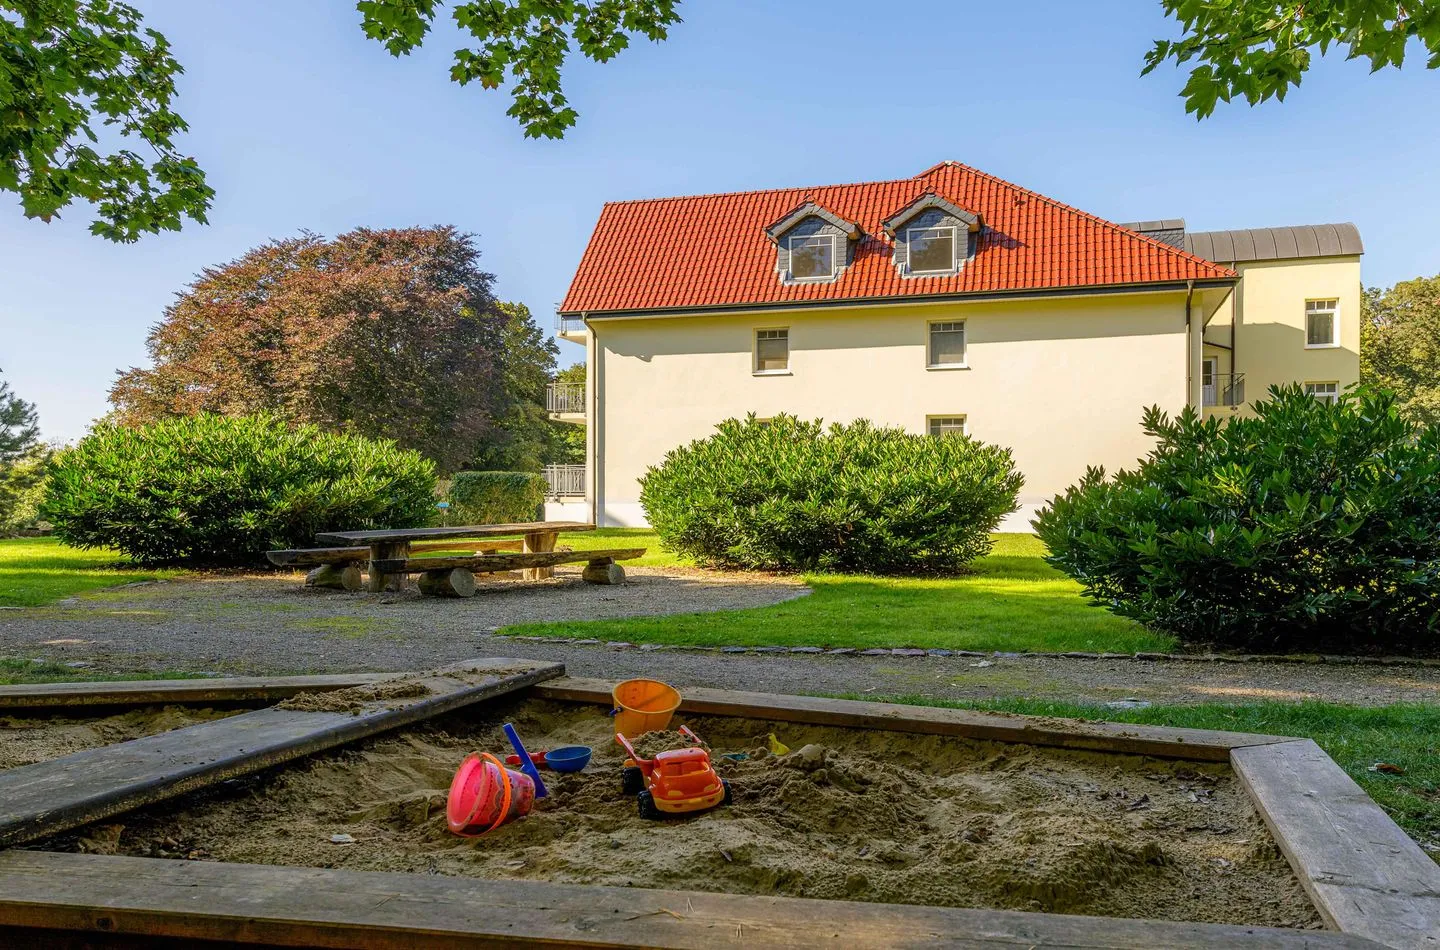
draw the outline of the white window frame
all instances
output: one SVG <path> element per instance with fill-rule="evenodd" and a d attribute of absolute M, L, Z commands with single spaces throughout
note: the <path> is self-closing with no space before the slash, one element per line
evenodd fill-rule
<path fill-rule="evenodd" d="M 785 376 L 792 375 L 790 364 L 792 352 L 788 326 L 783 327 L 755 327 L 752 333 L 752 375 L 759 376 Z M 786 366 L 782 369 L 760 369 L 759 345 L 761 338 L 760 334 L 768 332 L 783 332 L 786 345 Z"/>
<path fill-rule="evenodd" d="M 1333 405 L 1337 403 L 1340 395 L 1340 389 L 1338 381 L 1306 381 L 1303 386 L 1306 395 L 1328 404 Z M 1333 387 L 1333 391 L 1329 390 L 1321 392 L 1315 388 L 1322 387 Z"/>
<path fill-rule="evenodd" d="M 969 437 L 968 414 L 962 413 L 953 413 L 940 415 L 926 415 L 926 434 L 932 437 L 947 437 L 945 432 L 934 432 L 933 427 L 934 423 L 957 419 L 961 420 L 960 431 L 963 436 Z"/>
<path fill-rule="evenodd" d="M 1341 303 L 1339 298 L 1307 298 L 1305 302 L 1305 319 L 1304 323 L 1305 349 L 1321 349 L 1336 348 L 1340 347 L 1341 315 Z M 1332 340 L 1328 343 L 1309 343 L 1309 331 L 1311 311 L 1311 304 L 1330 302 L 1333 301 L 1333 307 L 1328 311 L 1332 317 Z M 1312 311 L 1322 313 L 1327 312 L 1323 310 Z"/>
<path fill-rule="evenodd" d="M 787 276 L 789 280 L 797 282 L 822 281 L 833 280 L 837 273 L 835 241 L 833 235 L 826 233 L 817 233 L 808 235 L 790 235 L 787 239 L 787 250 L 790 256 L 787 271 Z M 830 245 L 830 268 L 829 273 L 822 275 L 798 276 L 794 273 L 794 244 L 796 240 L 803 241 L 828 241 Z"/>
<path fill-rule="evenodd" d="M 936 320 L 926 322 L 926 368 L 930 370 L 952 370 L 969 369 L 968 362 L 968 328 L 965 320 Z M 958 326 L 963 339 L 963 355 L 960 362 L 950 363 L 936 363 L 933 345 L 933 336 L 936 327 L 941 325 Z M 952 330 L 942 332 L 956 332 Z"/>
<path fill-rule="evenodd" d="M 948 274 L 955 271 L 958 266 L 958 229 L 952 225 L 938 225 L 936 226 L 920 226 L 908 228 L 906 232 L 906 268 L 908 273 L 914 275 L 937 275 Z M 952 253 L 949 267 L 931 270 L 919 270 L 913 267 L 911 250 L 916 232 L 930 232 L 949 231 L 951 235 Z"/>

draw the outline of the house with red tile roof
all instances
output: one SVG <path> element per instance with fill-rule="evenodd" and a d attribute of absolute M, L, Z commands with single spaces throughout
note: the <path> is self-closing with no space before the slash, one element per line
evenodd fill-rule
<path fill-rule="evenodd" d="M 1145 406 L 1234 414 L 1274 383 L 1302 383 L 1323 399 L 1358 379 L 1359 237 L 1352 224 L 1188 234 L 1179 220 L 1117 224 L 959 163 L 942 162 L 909 179 L 606 203 L 559 312 L 561 337 L 585 345 L 589 376 L 583 393 L 555 394 L 555 417 L 588 424 L 585 469 L 552 475 L 553 516 L 586 517 L 606 525 L 642 525 L 638 478 L 671 449 L 706 435 L 724 418 L 787 413 L 836 422 L 862 418 L 940 437 L 961 434 L 1010 447 L 1027 482 L 1009 530 L 1027 530 L 1032 513 L 1095 464 L 1112 470 L 1132 464 L 1151 447 L 1138 425 Z"/>

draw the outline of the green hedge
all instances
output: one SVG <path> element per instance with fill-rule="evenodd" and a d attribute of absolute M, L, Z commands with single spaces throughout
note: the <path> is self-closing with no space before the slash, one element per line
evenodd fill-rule
<path fill-rule="evenodd" d="M 547 484 L 543 476 L 534 473 L 499 471 L 456 472 L 449 487 L 449 521 L 458 524 L 494 524 L 536 521 L 542 512 Z"/>
<path fill-rule="evenodd" d="M 1402 417 L 1389 393 L 1360 390 L 1344 394 L 1335 406 L 1322 403 L 1293 387 L 1270 389 L 1270 399 L 1252 405 L 1254 417 L 1203 420 L 1190 408 L 1173 420 L 1152 407 L 1144 416 L 1144 428 L 1159 444 L 1137 468 L 1107 477 L 1095 468 L 1036 517 L 1035 528 L 1050 550 L 1049 561 L 1079 581 L 1099 605 L 1195 644 L 1268 652 L 1433 653 L 1440 649 L 1440 429 L 1420 427 Z"/>
<path fill-rule="evenodd" d="M 391 442 L 325 432 L 309 424 L 293 428 L 270 416 L 234 417 L 203 415 L 166 420 L 135 429 L 103 424 L 70 449 L 58 453 L 51 468 L 41 514 L 65 543 L 81 548 L 112 547 L 140 562 L 233 565 L 262 563 L 266 549 L 315 546 L 315 535 L 321 531 L 422 526 L 434 516 L 434 465 L 417 452 L 399 449 Z"/>
<path fill-rule="evenodd" d="M 783 415 L 767 421 L 731 419 L 721 423 L 714 435 L 675 450 L 642 478 L 641 500 L 650 522 L 670 550 L 709 564 L 739 568 L 789 570 L 812 569 L 877 573 L 952 572 L 990 550 L 990 534 L 1005 515 L 1016 510 L 1022 476 L 1015 471 L 1009 450 L 962 437 L 939 438 L 876 426 L 864 420 L 827 426 Z"/>

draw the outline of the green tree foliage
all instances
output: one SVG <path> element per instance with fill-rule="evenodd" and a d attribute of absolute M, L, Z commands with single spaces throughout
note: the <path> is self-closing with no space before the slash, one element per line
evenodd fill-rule
<path fill-rule="evenodd" d="M 641 500 L 649 519 L 669 550 L 715 565 L 755 569 L 950 573 L 990 550 L 990 534 L 1006 514 L 1015 511 L 1023 477 L 1015 471 L 1010 450 L 962 437 L 937 438 L 876 426 L 865 420 L 828 426 L 783 415 L 763 422 L 752 417 L 722 421 L 713 435 L 674 450 L 641 478 Z"/>
<path fill-rule="evenodd" d="M 8 533 L 28 525 L 34 518 L 34 494 L 43 479 L 50 452 L 39 440 L 38 416 L 35 406 L 12 392 L 8 382 L 0 377 L 0 533 Z"/>
<path fill-rule="evenodd" d="M 545 406 L 546 387 L 554 371 L 558 349 L 554 341 L 541 331 L 525 304 L 502 302 L 495 307 L 504 321 L 500 351 L 502 385 L 494 431 L 474 449 L 469 464 L 478 469 L 537 472 L 548 459 L 552 428 L 557 424 L 550 421 Z"/>
<path fill-rule="evenodd" d="M 1218 102 L 1242 98 L 1252 105 L 1274 98 L 1282 101 L 1291 87 L 1299 85 L 1316 49 L 1323 55 L 1333 48 L 1343 49 L 1347 58 L 1367 58 L 1373 71 L 1403 65 L 1408 44 L 1415 40 L 1428 53 L 1427 68 L 1440 68 L 1440 0 L 1165 0 L 1160 1 L 1166 13 L 1184 27 L 1180 40 L 1158 40 L 1145 58 L 1144 75 L 1170 60 L 1179 66 L 1195 61 L 1182 92 L 1186 110 L 1201 119 L 1212 114 Z"/>
<path fill-rule="evenodd" d="M 592 61 L 606 63 L 627 48 L 633 35 L 659 42 L 667 37 L 669 27 L 680 22 L 677 0 L 470 0 L 453 4 L 451 15 L 459 29 L 477 40 L 477 47 L 456 50 L 450 78 L 463 85 L 476 81 L 485 89 L 495 89 L 510 81 L 511 106 L 507 112 L 524 127 L 527 137 L 561 138 L 578 116 L 562 92 L 560 71 L 574 47 Z M 381 42 L 394 56 L 406 55 L 423 44 L 440 6 L 435 0 L 359 0 L 365 34 Z"/>
<path fill-rule="evenodd" d="M 185 217 L 204 223 L 213 193 L 196 161 L 179 153 L 174 140 L 187 126 L 171 107 L 177 77 L 182 71 L 163 35 L 143 27 L 140 13 L 127 4 L 110 0 L 0 0 L 0 190 L 18 193 L 25 216 L 50 221 L 77 198 L 92 203 L 98 212 L 90 231 L 114 241 L 133 242 L 142 234 L 179 229 Z M 135 145 L 107 153 L 101 137 Z"/>
<path fill-rule="evenodd" d="M 223 417 L 210 414 L 165 420 L 135 428 L 103 423 L 72 448 L 61 451 L 53 463 L 41 512 L 65 543 L 81 548 L 110 547 L 144 563 L 253 564 L 262 562 L 265 550 L 312 546 L 319 531 L 409 527 L 427 524 L 434 513 L 435 472 L 432 462 L 391 442 L 326 432 L 310 424 L 292 427 L 274 416 Z"/>
<path fill-rule="evenodd" d="M 1159 443 L 1137 468 L 1110 477 L 1094 468 L 1038 515 L 1033 523 L 1054 564 L 1080 582 L 1098 605 L 1194 644 L 1262 651 L 1345 653 L 1436 652 L 1440 631 L 1440 428 L 1422 428 L 1399 412 L 1392 393 L 1352 389 L 1331 406 L 1292 387 L 1270 389 L 1269 399 L 1253 404 L 1254 417 L 1202 420 L 1192 407 L 1173 420 L 1156 408 L 1146 411 L 1143 429 Z"/>
<path fill-rule="evenodd" d="M 1396 392 L 1402 410 L 1428 425 L 1440 425 L 1440 276 L 1403 281 L 1386 290 L 1371 287 L 1362 295 L 1361 374 L 1366 382 Z"/>
<path fill-rule="evenodd" d="M 535 520 L 543 505 L 546 482 L 540 475 L 528 472 L 504 471 L 466 471 L 455 474 L 448 490 L 449 521 L 456 524 L 505 524 Z"/>
<path fill-rule="evenodd" d="M 227 264 L 205 270 L 170 306 L 147 340 L 153 366 L 122 372 L 110 392 L 120 422 L 131 425 L 196 414 L 245 415 L 265 410 L 289 421 L 393 441 L 433 458 L 442 471 L 454 471 L 469 462 L 480 444 L 503 434 L 498 422 L 507 408 L 505 343 L 514 321 L 498 308 L 490 290 L 493 276 L 480 270 L 472 237 L 451 227 L 354 230 L 329 241 L 314 233 L 268 243 Z"/>
<path fill-rule="evenodd" d="M 545 461 L 549 464 L 582 464 L 586 462 L 586 426 L 565 422 L 552 422 Z M 555 373 L 556 384 L 585 385 L 587 378 L 587 368 L 585 363 L 577 363 Z"/>

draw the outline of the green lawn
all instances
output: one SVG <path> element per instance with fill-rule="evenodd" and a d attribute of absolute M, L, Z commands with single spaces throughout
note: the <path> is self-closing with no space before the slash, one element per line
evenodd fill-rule
<path fill-rule="evenodd" d="M 1087 604 L 1076 584 L 1042 561 L 1043 545 L 1031 535 L 1000 534 L 992 554 L 974 564 L 975 573 L 963 577 L 917 579 L 808 573 L 804 579 L 814 593 L 780 605 L 750 610 L 634 619 L 526 624 L 503 628 L 503 634 L 592 637 L 612 640 L 697 645 L 808 645 L 838 647 L 918 647 L 993 651 L 1168 651 L 1174 640 Z M 638 529 L 605 529 L 591 533 L 562 536 L 562 542 L 579 550 L 627 545 L 648 547 L 643 566 L 664 566 L 682 563 L 662 549 L 655 533 Z"/>
<path fill-rule="evenodd" d="M 64 546 L 52 538 L 31 538 L 27 539 L 0 539 L 0 606 L 38 606 L 89 590 L 175 575 L 175 571 L 140 570 L 126 563 L 114 552 L 102 550 L 84 551 Z"/>
<path fill-rule="evenodd" d="M 1405 703 L 1371 708 L 1314 702 L 1294 703 L 1270 702 L 1242 705 L 1209 704 L 1160 706 L 1134 710 L 1116 710 L 1098 706 L 1017 698 L 985 701 L 952 702 L 910 697 L 892 697 L 888 701 L 920 705 L 1002 711 L 1031 715 L 1102 720 L 1307 737 L 1322 747 L 1395 821 L 1440 861 L 1440 704 Z M 1405 774 L 1396 775 L 1369 771 L 1379 761 L 1401 767 Z M 875 700 L 873 694 L 845 698 Z"/>

